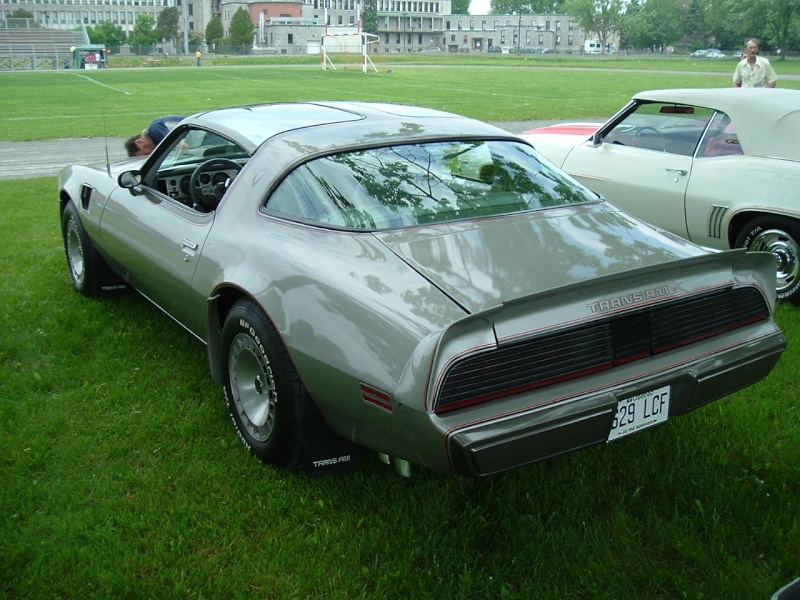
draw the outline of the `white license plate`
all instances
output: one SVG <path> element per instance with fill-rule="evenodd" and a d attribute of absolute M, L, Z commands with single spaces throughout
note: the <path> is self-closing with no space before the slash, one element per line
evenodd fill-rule
<path fill-rule="evenodd" d="M 608 442 L 630 434 L 666 421 L 668 419 L 670 395 L 670 386 L 666 386 L 626 399 L 619 401 L 617 411 L 608 438 Z"/>

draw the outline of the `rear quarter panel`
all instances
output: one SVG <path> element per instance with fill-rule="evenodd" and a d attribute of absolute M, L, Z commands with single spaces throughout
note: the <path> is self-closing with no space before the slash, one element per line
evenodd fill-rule
<path fill-rule="evenodd" d="M 687 225 L 691 241 L 706 246 L 725 249 L 734 241 L 739 229 L 756 214 L 777 214 L 800 220 L 800 163 L 794 161 L 742 156 L 725 156 L 695 159 L 685 199 Z"/>

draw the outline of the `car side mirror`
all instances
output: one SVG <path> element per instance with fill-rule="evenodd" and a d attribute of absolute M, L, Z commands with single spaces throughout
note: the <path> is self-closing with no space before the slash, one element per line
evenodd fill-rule
<path fill-rule="evenodd" d="M 138 195 L 138 191 L 137 189 L 141 184 L 142 181 L 141 172 L 137 170 L 127 171 L 120 174 L 118 178 L 118 184 L 121 188 L 130 190 L 133 195 Z"/>
<path fill-rule="evenodd" d="M 591 141 L 593 147 L 597 147 L 601 145 L 602 145 L 603 141 L 602 136 L 599 130 L 598 130 L 590 137 L 590 141 Z"/>

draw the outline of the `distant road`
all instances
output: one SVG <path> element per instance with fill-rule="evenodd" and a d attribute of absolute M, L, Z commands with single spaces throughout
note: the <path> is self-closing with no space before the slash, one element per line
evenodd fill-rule
<path fill-rule="evenodd" d="M 19 179 L 54 176 L 65 166 L 71 164 L 96 165 L 105 164 L 107 150 L 109 162 L 113 163 L 125 160 L 127 156 L 123 146 L 124 138 L 74 138 L 54 140 L 23 142 L 8 142 L 0 141 L 0 180 Z M 493 124 L 512 133 L 517 134 L 532 128 L 551 124 L 556 121 L 515 121 L 511 122 L 494 122 Z"/>

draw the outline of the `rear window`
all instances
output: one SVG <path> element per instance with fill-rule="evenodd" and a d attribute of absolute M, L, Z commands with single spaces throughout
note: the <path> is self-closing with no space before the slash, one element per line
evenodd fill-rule
<path fill-rule="evenodd" d="M 271 212 L 325 225 L 364 230 L 389 229 L 543 209 L 596 200 L 596 196 L 548 163 L 541 162 L 528 145 L 509 141 L 458 141 L 384 147 L 332 155 L 306 163 L 288 175 L 267 201 L 266 209 Z"/>

